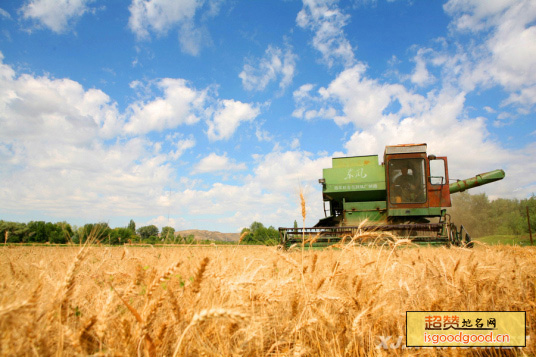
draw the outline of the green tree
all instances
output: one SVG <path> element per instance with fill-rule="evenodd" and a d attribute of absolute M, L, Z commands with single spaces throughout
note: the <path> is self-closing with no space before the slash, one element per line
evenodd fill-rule
<path fill-rule="evenodd" d="M 5 243 L 7 237 L 7 242 L 14 243 L 18 243 L 26 241 L 28 237 L 29 231 L 27 224 L 25 223 L 12 222 L 0 220 L 0 239 Z"/>
<path fill-rule="evenodd" d="M 103 242 L 107 242 L 110 231 L 110 226 L 106 223 L 89 223 L 84 225 L 80 230 L 79 228 L 78 237 L 78 242 L 85 243 L 89 239 L 93 239 L 98 242 L 102 241 Z"/>
<path fill-rule="evenodd" d="M 131 238 L 133 234 L 132 233 L 131 229 L 129 228 L 118 227 L 110 231 L 109 236 L 109 244 L 124 244 L 128 242 Z"/>
<path fill-rule="evenodd" d="M 520 235 L 528 233 L 527 215 L 526 212 L 528 207 L 533 229 L 536 222 L 536 198 L 534 195 L 527 199 L 521 200 L 500 198 L 490 201 L 484 193 L 472 195 L 467 192 L 452 194 L 452 208 L 448 210 L 453 222 L 458 225 L 463 225 L 472 237 L 479 237 L 489 235 Z"/>
<path fill-rule="evenodd" d="M 136 232 L 136 226 L 135 222 L 131 219 L 127 228 L 130 230 L 131 230 L 132 234 L 135 234 Z"/>
<path fill-rule="evenodd" d="M 195 236 L 192 234 L 189 235 L 185 237 L 184 238 L 184 243 L 189 244 L 193 244 L 195 241 Z"/>
<path fill-rule="evenodd" d="M 261 223 L 256 221 L 251 224 L 249 228 L 244 228 L 241 233 L 243 234 L 247 232 L 243 239 L 242 238 L 242 243 L 247 244 L 257 244 L 274 245 L 278 243 L 279 237 L 279 232 L 275 228 L 271 226 L 267 228 Z"/>
<path fill-rule="evenodd" d="M 174 241 L 175 235 L 175 230 L 173 227 L 167 226 L 165 227 L 163 227 L 161 233 L 161 237 L 165 242 L 169 242 Z"/>
<path fill-rule="evenodd" d="M 55 224 L 62 233 L 63 237 L 62 241 L 65 243 L 71 241 L 74 234 L 74 232 L 70 224 L 64 221 L 62 222 L 58 222 Z"/>
<path fill-rule="evenodd" d="M 67 242 L 67 238 L 63 231 L 62 226 L 59 224 L 54 224 L 48 221 L 45 225 L 46 236 L 48 242 L 58 244 L 63 244 Z"/>
<path fill-rule="evenodd" d="M 156 237 L 158 236 L 159 232 L 158 228 L 154 225 L 147 225 L 149 226 L 145 226 L 138 228 L 137 232 L 140 236 L 140 237 L 143 241 L 148 240 L 151 236 Z"/>
<path fill-rule="evenodd" d="M 48 241 L 48 240 L 46 232 L 46 223 L 43 221 L 31 221 L 28 223 L 29 237 L 28 241 L 30 242 L 34 242 L 43 243 Z"/>

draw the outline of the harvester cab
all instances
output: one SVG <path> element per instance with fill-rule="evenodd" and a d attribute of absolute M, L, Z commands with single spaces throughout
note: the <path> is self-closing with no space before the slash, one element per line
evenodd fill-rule
<path fill-rule="evenodd" d="M 446 208 L 451 206 L 450 194 L 499 180 L 505 177 L 504 170 L 497 170 L 478 175 L 470 179 L 449 183 L 447 158 L 426 154 L 427 144 L 386 146 L 384 154 L 383 163 L 379 164 L 378 155 L 332 158 L 332 168 L 325 168 L 321 179 L 325 216 L 312 228 L 279 228 L 281 243 L 285 247 L 306 241 L 314 246 L 325 246 L 335 244 L 348 237 L 354 237 L 357 232 L 366 230 L 389 233 L 409 239 L 416 243 L 455 245 L 470 244 L 470 237 L 461 225 L 459 231 L 446 212 Z"/>

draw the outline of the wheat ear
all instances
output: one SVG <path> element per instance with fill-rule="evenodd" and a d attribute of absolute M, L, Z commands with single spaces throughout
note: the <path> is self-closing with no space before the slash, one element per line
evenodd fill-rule
<path fill-rule="evenodd" d="M 75 274 L 79 267 L 86 254 L 85 245 L 79 251 L 69 269 L 66 276 L 64 281 L 59 291 L 61 297 L 60 308 L 60 316 L 62 323 L 64 322 L 67 317 L 68 308 L 68 301 L 72 295 L 75 281 Z"/>
<path fill-rule="evenodd" d="M 153 281 L 153 282 L 150 287 L 147 294 L 147 300 L 150 300 L 158 285 L 162 283 L 170 277 L 174 272 L 181 264 L 180 260 L 178 262 L 169 267 L 161 276 L 158 280 Z"/>
<path fill-rule="evenodd" d="M 192 291 L 194 294 L 198 293 L 200 289 L 200 285 L 203 279 L 203 276 L 207 266 L 210 260 L 208 257 L 205 257 L 201 263 L 201 264 L 197 271 L 196 275 L 192 284 Z"/>

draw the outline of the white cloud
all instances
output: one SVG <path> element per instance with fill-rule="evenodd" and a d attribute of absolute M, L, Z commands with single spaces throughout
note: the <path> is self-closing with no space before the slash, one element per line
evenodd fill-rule
<path fill-rule="evenodd" d="M 389 105 L 396 103 L 400 106 L 399 115 L 406 115 L 420 112 L 426 109 L 427 103 L 426 99 L 421 96 L 412 94 L 399 84 L 383 84 L 378 81 L 365 76 L 366 66 L 358 62 L 358 64 L 341 72 L 326 88 L 320 88 L 315 95 L 311 94 L 311 87 L 307 86 L 294 93 L 298 109 L 294 112 L 295 116 L 311 119 L 316 117 L 334 120 L 339 125 L 352 123 L 359 127 L 365 127 L 373 124 L 383 117 L 383 113 Z"/>
<path fill-rule="evenodd" d="M 311 30 L 315 33 L 313 40 L 313 47 L 321 52 L 324 63 L 331 67 L 336 63 L 340 63 L 346 67 L 353 65 L 355 61 L 353 50 L 343 30 L 349 19 L 349 15 L 343 14 L 340 9 L 336 6 L 337 0 L 303 0 L 303 7 L 297 16 L 296 21 L 299 27 Z"/>
<path fill-rule="evenodd" d="M 260 113 L 260 109 L 250 104 L 232 100 L 221 100 L 213 115 L 212 120 L 207 120 L 208 130 L 207 134 L 209 139 L 213 141 L 225 139 L 229 139 L 234 133 L 242 121 L 253 121 Z"/>
<path fill-rule="evenodd" d="M 171 30 L 177 28 L 179 41 L 182 51 L 193 56 L 197 56 L 200 52 L 201 48 L 211 43 L 210 36 L 204 27 L 195 25 L 195 16 L 200 10 L 205 3 L 207 3 L 207 9 L 203 18 L 208 18 L 216 16 L 222 4 L 221 0 L 208 1 L 200 0 L 132 0 L 129 10 L 130 12 L 129 27 L 139 40 L 148 40 L 152 32 L 159 36 L 164 36 Z"/>
<path fill-rule="evenodd" d="M 281 79 L 279 85 L 280 89 L 284 89 L 290 85 L 294 76 L 296 61 L 296 55 L 288 48 L 284 51 L 279 48 L 269 46 L 266 50 L 263 58 L 259 60 L 258 64 L 254 66 L 245 63 L 243 70 L 239 75 L 242 80 L 243 87 L 247 90 L 252 90 L 261 91 L 265 89 L 271 81 L 275 81 L 279 76 Z"/>
<path fill-rule="evenodd" d="M 87 5 L 92 1 L 90 0 L 29 0 L 20 10 L 24 18 L 34 20 L 43 26 L 57 33 L 61 33 L 67 31 L 72 23 L 77 19 L 90 10 Z"/>
<path fill-rule="evenodd" d="M 304 84 L 297 90 L 293 92 L 293 97 L 297 108 L 293 111 L 292 116 L 299 118 L 304 118 L 305 116 L 306 108 L 310 102 L 314 100 L 314 96 L 310 93 L 315 87 L 311 84 Z"/>
<path fill-rule="evenodd" d="M 279 224 L 291 226 L 296 218 L 301 223 L 300 188 L 304 191 L 307 210 L 307 216 L 306 225 L 311 226 L 317 223 L 318 219 L 324 216 L 322 209 L 322 197 L 319 185 L 317 181 L 322 175 L 322 169 L 331 165 L 331 157 L 320 157 L 316 159 L 310 153 L 299 151 L 291 151 L 283 152 L 275 150 L 266 155 L 253 155 L 256 161 L 253 173 L 245 178 L 243 184 L 228 185 L 220 183 L 215 183 L 206 190 L 190 188 L 172 193 L 171 197 L 172 207 L 188 207 L 182 212 L 193 215 L 211 215 L 211 221 L 206 223 L 216 224 L 220 227 L 233 227 L 237 229 L 256 220 L 268 225 L 275 225 Z"/>
<path fill-rule="evenodd" d="M 212 153 L 200 160 L 194 167 L 191 174 L 219 172 L 245 170 L 247 166 L 243 163 L 236 163 L 232 160 L 227 157 L 227 154 L 219 155 Z"/>
<path fill-rule="evenodd" d="M 256 135 L 258 141 L 262 142 L 263 141 L 269 142 L 273 140 L 273 136 L 266 130 L 261 129 L 261 128 L 259 125 L 256 129 L 255 135 Z"/>
<path fill-rule="evenodd" d="M 5 10 L 1 8 L 0 9 L 0 16 L 5 18 L 7 19 L 11 19 L 11 15 Z"/>
<path fill-rule="evenodd" d="M 489 106 L 486 106 L 483 108 L 486 112 L 491 114 L 496 113 L 496 110 L 493 108 Z"/>
<path fill-rule="evenodd" d="M 457 30 L 480 31 L 488 28 L 494 26 L 497 20 L 504 12 L 507 8 L 519 2 L 518 0 L 449 0 L 444 6 L 445 11 L 455 17 L 455 19 L 451 25 Z"/>
<path fill-rule="evenodd" d="M 166 217 L 161 215 L 157 217 L 148 221 L 144 224 L 139 224 L 140 227 L 148 225 L 154 225 L 158 227 L 160 232 L 162 228 L 167 226 L 176 228 L 174 227 L 182 226 L 184 223 L 184 221 L 180 219 L 181 218 L 177 219 L 170 217 Z"/>
<path fill-rule="evenodd" d="M 323 157 L 316 160 L 312 159 L 312 154 L 305 151 L 296 151 L 281 152 L 279 151 L 274 151 L 266 155 L 257 157 L 259 163 L 254 170 L 254 176 L 253 181 L 258 183 L 264 189 L 274 192 L 278 192 L 282 194 L 292 194 L 298 192 L 299 196 L 299 186 L 309 184 L 317 184 L 317 180 L 321 178 L 322 168 L 328 167 L 327 165 L 331 165 L 330 157 Z"/>
<path fill-rule="evenodd" d="M 182 51 L 193 56 L 197 56 L 200 52 L 203 45 L 210 42 L 210 37 L 207 31 L 203 28 L 199 28 L 194 26 L 192 22 L 185 22 L 181 27 L 179 31 L 179 42 L 181 46 Z"/>
<path fill-rule="evenodd" d="M 451 0 L 443 7 L 453 17 L 452 26 L 454 32 L 471 31 L 475 36 L 480 36 L 484 41 L 472 42 L 468 45 L 458 44 L 463 52 L 456 56 L 456 63 L 448 71 L 455 73 L 466 89 L 472 90 L 476 85 L 484 84 L 490 86 L 498 84 L 508 91 L 515 92 L 523 91 L 536 85 L 536 24 L 536 3 L 531 0 L 498 0 L 494 1 L 478 0 L 463 1 L 459 0 Z M 516 104 L 515 99 L 520 99 L 519 104 L 525 104 L 528 100 L 532 103 L 536 102 L 536 97 L 514 96 L 509 99 L 509 104 Z"/>
<path fill-rule="evenodd" d="M 414 59 L 416 65 L 414 70 L 410 77 L 411 82 L 416 84 L 422 86 L 428 85 L 434 82 L 435 80 L 434 76 L 430 74 L 426 66 L 426 61 L 424 57 L 428 51 L 423 49 L 419 49 L 417 54 Z"/>
<path fill-rule="evenodd" d="M 148 38 L 150 30 L 155 32 L 159 35 L 164 35 L 174 26 L 182 22 L 190 20 L 193 18 L 198 7 L 202 5 L 202 2 L 195 0 L 133 0 L 129 8 L 131 15 L 129 19 L 129 28 L 136 34 L 138 38 L 143 39 Z"/>
<path fill-rule="evenodd" d="M 148 100 L 135 102 L 128 107 L 129 118 L 124 127 L 125 132 L 132 135 L 145 134 L 150 132 L 176 128 L 181 125 L 191 125 L 196 123 L 202 118 L 206 118 L 208 138 L 212 141 L 229 139 L 237 129 L 241 122 L 254 120 L 260 113 L 260 109 L 251 104 L 233 100 L 219 100 L 212 95 L 210 88 L 199 91 L 191 87 L 187 80 L 166 78 L 156 82 L 157 87 L 163 92 L 163 96 Z M 151 92 L 140 82 L 135 81 L 130 84 L 133 89 L 140 89 L 143 97 L 151 96 Z"/>
<path fill-rule="evenodd" d="M 521 91 L 517 93 L 513 93 L 505 100 L 501 104 L 501 106 L 506 106 L 510 104 L 518 104 L 522 106 L 530 108 L 536 104 L 536 85 L 525 88 L 521 90 Z"/>
<path fill-rule="evenodd" d="M 47 77 L 33 77 L 29 75 L 14 77 L 8 66 L 3 65 L 0 80 L 2 89 L 0 99 L 2 110 L 2 130 L 0 134 L 0 138 L 7 140 L 15 138 L 30 140 L 37 138 L 41 140 L 48 139 L 64 143 L 85 143 L 95 137 L 111 138 L 120 130 L 121 123 L 116 106 L 104 92 L 95 89 L 85 90 L 80 84 L 74 81 L 66 79 L 51 79 Z"/>
<path fill-rule="evenodd" d="M 168 162 L 168 155 L 160 151 L 160 146 L 142 138 L 121 138 L 117 136 L 121 131 L 122 121 L 116 105 L 104 92 L 94 89 L 85 90 L 78 82 L 66 79 L 53 79 L 46 76 L 36 77 L 26 74 L 17 76 L 11 67 L 0 62 L 0 165 L 4 168 L 0 171 L 2 211 L 12 214 L 33 212 L 62 219 L 93 220 L 109 220 L 111 216 L 140 216 L 160 206 L 159 200 L 164 187 L 171 184 L 175 174 Z"/>
<path fill-rule="evenodd" d="M 193 124 L 199 121 L 200 112 L 204 109 L 207 93 L 206 91 L 197 91 L 189 87 L 189 83 L 182 79 L 176 79 L 167 78 L 160 80 L 157 84 L 158 88 L 162 90 L 164 95 L 148 102 L 140 102 L 134 103 L 129 106 L 129 110 L 132 114 L 125 126 L 126 133 L 137 134 L 144 134 L 153 131 L 161 131 L 165 129 L 175 128 L 180 125 L 185 124 Z"/>
<path fill-rule="evenodd" d="M 171 151 L 170 153 L 170 157 L 175 160 L 176 160 L 184 154 L 187 150 L 192 148 L 194 147 L 196 143 L 195 139 L 191 136 L 190 138 L 181 140 L 179 140 L 173 145 L 177 148 L 175 151 Z"/>

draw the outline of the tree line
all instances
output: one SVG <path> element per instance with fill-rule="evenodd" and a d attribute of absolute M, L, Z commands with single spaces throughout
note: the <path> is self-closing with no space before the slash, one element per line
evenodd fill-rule
<path fill-rule="evenodd" d="M 163 227 L 161 233 L 155 225 L 143 226 L 137 229 L 134 221 L 130 220 L 129 226 L 125 227 L 110 228 L 108 223 L 89 223 L 79 227 L 73 226 L 66 222 L 59 222 L 31 221 L 27 223 L 23 223 L 0 220 L 0 239 L 3 239 L 4 243 L 45 243 L 62 244 L 73 243 L 75 244 L 84 243 L 90 238 L 104 244 L 115 245 L 129 243 L 135 243 L 154 244 L 159 243 L 190 244 L 196 242 L 193 235 L 183 237 L 175 234 L 175 229 L 171 227 Z"/>
<path fill-rule="evenodd" d="M 536 230 L 536 196 L 533 195 L 529 198 L 520 200 L 516 199 L 508 199 L 502 198 L 490 200 L 485 193 L 472 195 L 467 192 L 452 194 L 452 207 L 447 211 L 451 216 L 453 222 L 458 225 L 463 225 L 472 237 L 480 237 L 494 235 L 523 235 L 529 232 L 527 217 L 527 206 L 529 211 L 530 223 L 534 234 Z"/>
<path fill-rule="evenodd" d="M 59 222 L 31 221 L 27 223 L 23 223 L 0 220 L 0 238 L 6 243 L 41 243 L 64 244 L 70 243 L 75 244 L 85 243 L 90 238 L 100 243 L 112 245 L 129 244 L 210 244 L 214 241 L 196 239 L 194 235 L 182 236 L 175 233 L 175 229 L 169 226 L 163 227 L 161 231 L 154 225 L 143 226 L 136 229 L 136 224 L 132 219 L 126 227 L 109 228 L 108 223 L 89 223 L 79 227 L 73 226 L 66 222 Z M 249 227 L 242 230 L 243 236 L 240 244 L 252 244 L 275 245 L 279 240 L 279 232 L 272 226 L 266 228 L 261 222 L 253 222 Z M 233 244 L 233 242 L 218 242 L 218 244 Z"/>
<path fill-rule="evenodd" d="M 241 237 L 240 244 L 253 245 L 277 245 L 279 242 L 279 231 L 272 226 L 266 227 L 260 222 L 255 221 L 247 228 L 242 229 L 241 233 Z"/>

